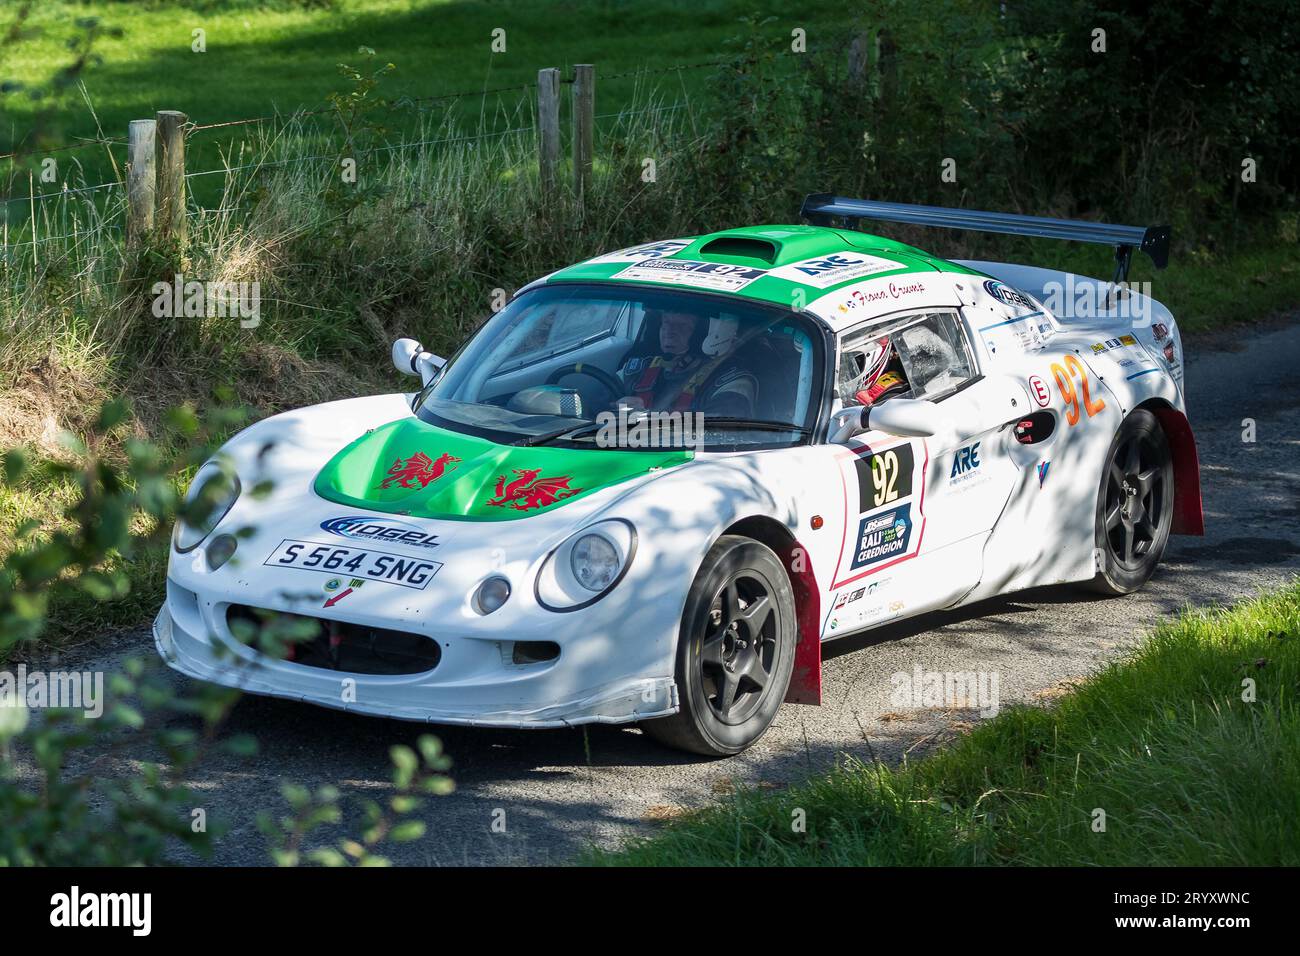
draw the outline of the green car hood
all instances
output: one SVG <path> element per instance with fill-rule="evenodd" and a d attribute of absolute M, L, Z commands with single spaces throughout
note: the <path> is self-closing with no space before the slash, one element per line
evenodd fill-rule
<path fill-rule="evenodd" d="M 328 500 L 371 510 L 419 517 L 485 521 L 513 520 L 550 511 L 599 490 L 652 471 L 684 463 L 694 456 L 687 450 L 611 450 L 503 445 L 438 427 L 411 416 L 376 428 L 346 446 L 325 465 L 314 482 L 315 493 Z"/>

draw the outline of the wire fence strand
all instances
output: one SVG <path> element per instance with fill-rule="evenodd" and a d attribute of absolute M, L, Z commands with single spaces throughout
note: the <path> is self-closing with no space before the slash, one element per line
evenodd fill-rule
<path fill-rule="evenodd" d="M 536 133 L 536 126 L 528 125 L 490 132 L 437 138 L 367 148 L 356 155 L 362 155 L 500 138 L 512 135 Z M 536 88 L 533 83 L 516 84 L 396 99 L 391 105 L 399 109 L 423 103 L 435 103 L 475 97 L 483 98 L 514 92 L 529 96 Z M 325 115 L 336 112 L 335 106 L 316 109 L 187 125 L 188 134 Z M 342 154 L 317 154 L 306 156 L 228 166 L 185 173 L 186 180 L 217 175 L 230 175 L 247 170 L 266 169 L 336 159 Z M 735 59 L 715 59 L 706 61 L 658 67 L 647 67 L 599 76 L 602 82 L 658 76 L 694 70 L 725 67 L 742 61 Z M 0 209 L 21 203 L 30 204 L 126 187 L 121 180 L 0 199 Z M 126 146 L 127 140 L 122 137 L 101 137 L 78 137 L 76 141 L 28 153 L 19 148 L 0 155 L 0 160 L 42 156 L 95 146 Z M 686 109 L 687 103 L 614 111 L 594 115 L 593 120 L 618 119 L 641 115 L 670 113 Z M 68 240 L 84 234 L 73 232 L 0 245 L 0 251 Z M 232 211 L 235 207 L 197 210 L 199 215 Z M 779 57 L 793 55 L 791 51 L 774 54 Z M 570 76 L 561 81 L 566 84 L 574 82 Z"/>
<path fill-rule="evenodd" d="M 535 83 L 525 82 L 503 86 L 473 90 L 466 90 L 413 97 L 398 97 L 392 104 L 397 107 L 410 103 L 436 102 L 477 96 L 483 97 L 511 92 L 527 93 L 535 89 Z M 634 77 L 646 77 L 713 67 L 717 68 L 744 62 L 737 59 L 716 59 L 707 61 L 658 67 L 646 67 L 598 76 L 599 80 L 604 82 Z M 335 112 L 335 107 L 331 106 L 308 110 L 301 109 L 289 114 L 278 113 L 264 116 L 240 118 L 210 123 L 191 125 L 190 132 L 196 132 L 269 122 L 288 117 L 309 117 Z M 127 145 L 124 137 L 77 137 L 78 141 L 28 153 L 20 149 L 0 154 L 0 160 L 13 159 L 19 156 L 39 156 L 97 145 Z M 775 52 L 774 57 L 813 56 L 825 51 L 809 50 L 802 53 L 783 51 Z M 565 84 L 572 84 L 572 77 L 566 77 L 560 81 Z"/>

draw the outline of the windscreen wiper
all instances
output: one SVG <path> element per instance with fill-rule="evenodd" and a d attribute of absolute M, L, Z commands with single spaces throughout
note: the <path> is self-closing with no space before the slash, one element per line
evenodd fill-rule
<path fill-rule="evenodd" d="M 811 430 L 794 424 L 777 421 L 726 416 L 713 417 L 706 414 L 704 419 L 705 429 L 750 429 L 768 431 L 793 432 L 804 438 L 811 434 Z M 604 427 L 600 423 L 589 422 L 530 437 L 517 443 L 521 446 L 530 447 L 549 443 L 559 439 L 575 439 Z"/>
<path fill-rule="evenodd" d="M 758 430 L 795 432 L 802 436 L 810 435 L 812 430 L 790 423 L 768 420 L 723 416 L 710 416 L 705 413 L 704 422 L 706 429 L 723 428 L 748 428 Z"/>
<path fill-rule="evenodd" d="M 585 422 L 575 426 L 570 426 L 550 432 L 537 435 L 526 438 L 516 443 L 518 446 L 529 447 L 550 443 L 555 440 L 565 438 L 576 438 L 588 432 L 598 430 L 601 426 L 595 422 Z"/>

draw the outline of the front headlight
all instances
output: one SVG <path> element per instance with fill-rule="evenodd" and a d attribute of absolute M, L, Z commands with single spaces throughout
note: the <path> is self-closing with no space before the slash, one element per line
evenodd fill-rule
<path fill-rule="evenodd" d="M 190 485 L 177 518 L 174 535 L 174 546 L 178 552 L 184 553 L 192 550 L 206 538 L 232 508 L 240 494 L 240 482 L 229 464 L 212 459 L 201 466 Z"/>
<path fill-rule="evenodd" d="M 588 606 L 612 590 L 625 575 L 636 552 L 636 533 L 631 523 L 622 519 L 609 519 L 592 525 L 574 534 L 548 555 L 539 572 L 536 583 L 536 597 L 541 606 L 552 611 L 572 611 Z"/>
<path fill-rule="evenodd" d="M 578 538 L 571 551 L 570 562 L 571 569 L 578 583 L 591 592 L 600 593 L 610 586 L 621 569 L 622 563 L 618 549 L 608 538 L 599 533 L 587 533 Z"/>

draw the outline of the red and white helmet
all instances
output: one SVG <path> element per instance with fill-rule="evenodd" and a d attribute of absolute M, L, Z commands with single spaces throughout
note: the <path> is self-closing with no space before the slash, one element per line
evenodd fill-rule
<path fill-rule="evenodd" d="M 862 350 L 864 361 L 864 371 L 856 389 L 855 400 L 861 405 L 870 406 L 892 392 L 906 388 L 906 382 L 903 376 L 896 372 L 886 370 L 892 353 L 890 336 L 882 336 L 873 342 L 865 344 Z"/>

